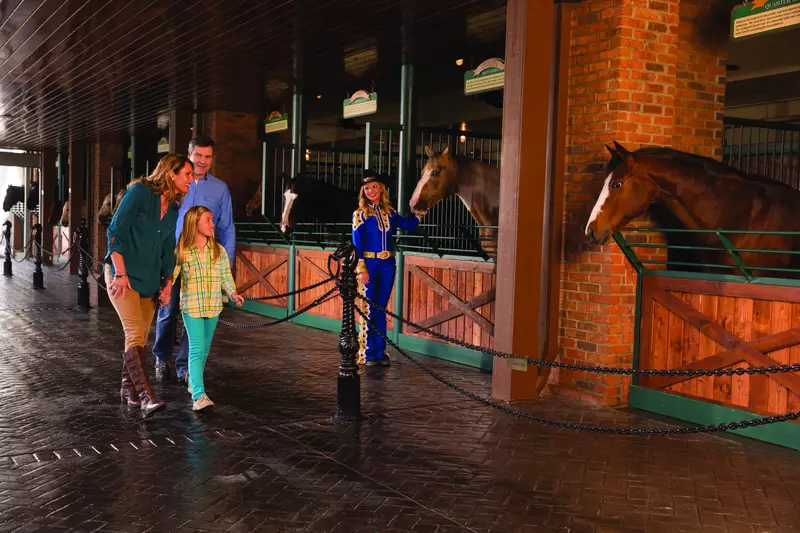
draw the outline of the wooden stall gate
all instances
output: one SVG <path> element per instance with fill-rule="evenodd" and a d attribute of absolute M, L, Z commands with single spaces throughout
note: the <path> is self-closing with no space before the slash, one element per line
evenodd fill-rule
<path fill-rule="evenodd" d="M 747 282 L 743 276 L 673 271 L 642 266 L 623 237 L 617 233 L 615 239 L 637 269 L 637 310 L 634 349 L 634 367 L 642 369 L 702 369 L 745 368 L 800 363 L 800 287 L 797 280 L 772 278 L 754 278 Z M 725 376 L 634 376 L 629 392 L 630 406 L 698 424 L 712 425 L 800 411 L 800 374 L 792 372 Z M 800 450 L 800 422 L 789 421 L 732 431 L 738 434 Z"/>
<path fill-rule="evenodd" d="M 432 258 L 418 255 L 406 255 L 402 301 L 403 316 L 437 332 L 483 347 L 493 347 L 495 264 L 481 261 Z M 328 277 L 327 262 L 333 249 L 292 248 L 288 246 L 237 243 L 236 256 L 236 283 L 239 294 L 250 297 L 273 296 L 311 285 Z M 443 343 L 432 336 L 407 326 L 398 338 L 401 348 L 491 371 L 492 358 L 479 352 Z M 288 297 L 263 302 L 245 301 L 244 310 L 275 318 L 282 318 L 292 311 L 309 305 L 333 287 L 333 282 L 297 295 L 291 306 Z M 338 295 L 325 301 L 317 307 L 293 319 L 294 323 L 336 332 L 340 332 L 342 303 Z M 289 264 L 292 256 L 295 262 L 294 284 L 290 284 Z M 394 320 L 389 316 L 386 323 L 390 331 L 394 329 Z M 393 309 L 395 296 L 394 292 L 387 307 Z"/>

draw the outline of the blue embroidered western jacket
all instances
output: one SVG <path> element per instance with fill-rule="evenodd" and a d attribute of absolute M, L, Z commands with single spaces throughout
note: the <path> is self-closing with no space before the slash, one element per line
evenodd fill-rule
<path fill-rule="evenodd" d="M 377 257 L 381 252 L 388 257 L 387 252 L 393 252 L 392 238 L 398 227 L 409 232 L 414 231 L 420 222 L 418 216 L 402 216 L 392 208 L 378 210 L 377 206 L 372 206 L 372 209 L 357 209 L 353 215 L 352 228 L 352 240 L 357 252 L 358 261 L 357 272 L 362 272 L 366 270 L 365 258 Z"/>

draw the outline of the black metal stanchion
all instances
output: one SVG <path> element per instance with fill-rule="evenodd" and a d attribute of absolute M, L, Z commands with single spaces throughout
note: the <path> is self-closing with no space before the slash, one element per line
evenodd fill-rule
<path fill-rule="evenodd" d="M 356 251 L 352 244 L 348 242 L 340 246 L 330 259 L 341 260 L 340 294 L 343 302 L 342 325 L 339 340 L 339 349 L 341 357 L 337 382 L 337 412 L 334 418 L 336 422 L 352 422 L 360 419 L 360 379 L 356 357 L 358 350 L 358 339 L 356 333 L 354 311 L 354 303 L 357 285 L 355 272 L 357 261 Z"/>
<path fill-rule="evenodd" d="M 11 227 L 12 225 L 10 221 L 6 220 L 3 225 L 4 227 L 5 251 L 4 272 L 4 276 L 12 276 L 11 244 Z"/>
<path fill-rule="evenodd" d="M 89 244 L 88 241 L 88 229 L 86 226 L 86 220 L 82 218 L 81 225 L 78 231 L 79 257 L 79 263 L 78 274 L 79 278 L 78 289 L 78 307 L 86 309 L 90 308 L 90 290 L 88 280 L 88 263 L 86 255 Z"/>
<path fill-rule="evenodd" d="M 43 280 L 43 272 L 41 267 L 42 263 L 42 253 L 41 249 L 42 235 L 42 227 L 38 222 L 33 226 L 34 234 L 34 244 L 35 248 L 34 253 L 34 259 L 35 269 L 33 273 L 33 289 L 44 289 Z"/>

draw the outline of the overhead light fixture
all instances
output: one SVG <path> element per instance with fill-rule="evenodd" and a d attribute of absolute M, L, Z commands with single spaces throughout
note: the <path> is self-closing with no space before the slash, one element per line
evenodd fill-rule
<path fill-rule="evenodd" d="M 457 58 L 455 62 L 457 66 L 459 66 L 463 65 L 464 60 L 461 58 L 458 59 Z"/>
<path fill-rule="evenodd" d="M 465 143 L 466 141 L 466 136 L 462 135 L 461 135 L 459 139 L 461 143 Z"/>
<path fill-rule="evenodd" d="M 320 94 L 319 94 L 315 97 L 319 100 L 321 100 L 323 96 Z"/>

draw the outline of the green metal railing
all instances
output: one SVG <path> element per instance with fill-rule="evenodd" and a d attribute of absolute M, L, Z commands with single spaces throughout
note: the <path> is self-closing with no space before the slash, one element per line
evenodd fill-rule
<path fill-rule="evenodd" d="M 276 223 L 267 218 L 255 221 L 240 221 L 235 223 L 238 243 L 274 246 L 294 246 L 327 249 L 336 247 L 340 242 L 351 238 L 352 227 L 350 223 L 303 223 L 297 224 L 291 238 L 285 237 Z M 463 226 L 449 229 L 459 233 L 461 237 L 456 238 L 431 235 L 432 230 L 438 229 L 434 224 L 420 224 L 415 232 L 394 235 L 395 248 L 406 253 L 427 254 L 442 257 L 454 256 L 481 259 L 488 261 L 494 260 L 487 251 L 496 250 L 496 237 L 480 237 L 479 229 L 497 230 L 496 226 Z M 469 247 L 462 247 L 461 242 L 467 242 Z"/>
<path fill-rule="evenodd" d="M 724 119 L 722 140 L 723 146 L 723 162 L 749 174 L 759 174 L 787 184 L 796 189 L 800 189 L 800 124 L 778 123 L 729 117 Z"/>
<path fill-rule="evenodd" d="M 647 275 L 741 282 L 755 284 L 789 286 L 800 286 L 800 268 L 767 267 L 748 265 L 742 257 L 742 253 L 753 254 L 773 254 L 800 255 L 800 251 L 780 249 L 761 249 L 734 247 L 730 236 L 742 234 L 800 236 L 800 232 L 772 231 L 673 229 L 626 227 L 615 233 L 613 237 L 629 261 L 640 274 Z M 720 245 L 670 244 L 630 242 L 621 233 L 661 233 L 671 235 L 703 234 L 715 236 Z M 677 260 L 669 257 L 682 252 L 708 252 L 724 254 L 731 258 L 732 264 Z M 667 260 L 649 259 L 642 259 L 634 249 L 651 250 L 667 250 Z M 774 273 L 774 276 L 757 276 L 752 272 L 756 271 Z"/>

